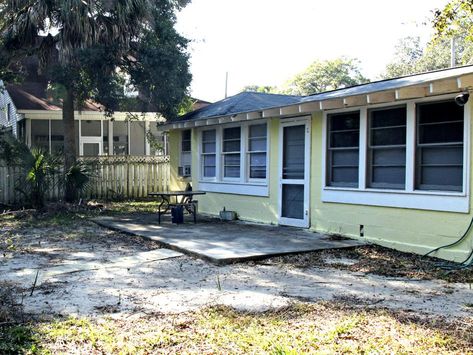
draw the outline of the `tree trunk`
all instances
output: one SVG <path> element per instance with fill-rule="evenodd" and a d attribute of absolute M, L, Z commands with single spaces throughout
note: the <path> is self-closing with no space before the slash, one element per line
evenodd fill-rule
<path fill-rule="evenodd" d="M 63 110 L 62 114 L 63 116 L 64 138 L 64 172 L 67 173 L 76 161 L 76 139 L 74 115 L 74 95 L 71 88 L 67 88 L 63 103 Z M 64 200 L 68 202 L 73 202 L 76 197 L 76 193 L 74 185 L 66 179 Z"/>

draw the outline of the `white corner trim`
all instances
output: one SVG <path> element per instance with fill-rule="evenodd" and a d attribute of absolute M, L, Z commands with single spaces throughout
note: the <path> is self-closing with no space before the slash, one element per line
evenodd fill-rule
<path fill-rule="evenodd" d="M 241 184 L 232 183 L 210 182 L 200 181 L 198 185 L 199 186 L 199 190 L 207 192 L 225 193 L 232 194 L 243 195 L 256 196 L 269 197 L 269 188 L 267 185 Z"/>
<path fill-rule="evenodd" d="M 414 209 L 451 212 L 469 213 L 469 197 L 463 194 L 423 193 L 418 192 L 412 193 L 408 192 L 366 191 L 368 190 L 361 191 L 341 189 L 322 189 L 322 202 L 340 203 L 362 205 Z"/>

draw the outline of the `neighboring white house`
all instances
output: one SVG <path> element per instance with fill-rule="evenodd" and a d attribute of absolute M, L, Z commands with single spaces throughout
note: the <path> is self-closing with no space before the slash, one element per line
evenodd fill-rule
<path fill-rule="evenodd" d="M 165 135 L 157 130 L 157 124 L 160 119 L 156 112 L 115 112 L 112 120 L 105 116 L 101 106 L 92 102 L 86 102 L 85 107 L 80 111 L 75 111 L 76 150 L 79 155 L 87 156 L 108 155 L 132 155 L 137 156 L 167 154 L 167 139 Z M 20 85 L 12 84 L 4 84 L 0 79 L 0 126 L 11 128 L 13 134 L 19 139 L 31 147 L 42 147 L 53 153 L 60 152 L 63 148 L 64 134 L 62 120 L 62 109 L 60 105 L 48 96 L 45 84 L 37 82 L 25 82 Z M 138 119 L 129 119 L 131 114 Z"/>

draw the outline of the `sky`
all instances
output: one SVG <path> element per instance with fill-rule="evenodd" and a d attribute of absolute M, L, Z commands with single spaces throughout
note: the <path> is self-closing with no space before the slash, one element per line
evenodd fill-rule
<path fill-rule="evenodd" d="M 228 71 L 228 96 L 238 94 L 245 85 L 261 85 L 280 86 L 315 60 L 333 59 L 342 56 L 354 57 L 360 59 L 362 73 L 372 80 L 376 80 L 385 67 L 393 58 L 395 46 L 400 38 L 419 35 L 426 41 L 430 37 L 431 29 L 429 22 L 433 16 L 433 10 L 444 6 L 448 0 L 322 0 L 195 0 L 178 14 L 177 30 L 190 40 L 191 68 L 193 79 L 191 86 L 191 95 L 196 98 L 213 102 L 223 99 L 225 95 L 225 76 Z"/>

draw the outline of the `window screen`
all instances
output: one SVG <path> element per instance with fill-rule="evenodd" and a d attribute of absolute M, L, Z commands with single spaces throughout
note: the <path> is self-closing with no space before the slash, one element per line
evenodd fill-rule
<path fill-rule="evenodd" d="M 40 148 L 48 152 L 50 147 L 49 144 L 49 134 L 50 136 L 49 127 L 49 120 L 31 120 L 31 137 L 32 147 L 36 148 Z"/>
<path fill-rule="evenodd" d="M 63 153 L 64 149 L 64 134 L 63 121 L 61 120 L 51 120 L 51 152 L 54 154 L 59 154 Z"/>
<path fill-rule="evenodd" d="M 258 124 L 256 125 L 250 125 L 248 135 L 248 144 L 249 178 L 252 179 L 266 179 L 266 172 L 267 128 L 267 124 Z"/>
<path fill-rule="evenodd" d="M 128 155 L 128 122 L 124 121 L 113 121 L 113 155 Z"/>
<path fill-rule="evenodd" d="M 216 177 L 216 130 L 206 130 L 202 132 L 202 145 L 201 149 L 202 175 L 203 178 L 212 178 Z"/>
<path fill-rule="evenodd" d="M 241 127 L 232 127 L 223 129 L 222 149 L 223 163 L 223 178 L 240 178 L 240 161 L 241 153 L 240 155 L 241 139 Z"/>
<path fill-rule="evenodd" d="M 368 186 L 375 188 L 404 189 L 405 185 L 406 163 L 406 107 L 396 107 L 369 111 L 369 135 L 368 158 Z"/>
<path fill-rule="evenodd" d="M 463 186 L 463 148 L 464 144 L 463 140 L 464 114 L 463 107 L 459 106 L 453 101 L 441 102 L 421 104 L 417 105 L 417 135 L 416 158 L 416 188 L 422 190 L 461 191 Z"/>
<path fill-rule="evenodd" d="M 360 116 L 359 111 L 353 112 L 328 115 L 328 154 L 327 185 L 331 186 L 350 187 L 358 187 L 359 145 L 359 130 Z"/>

